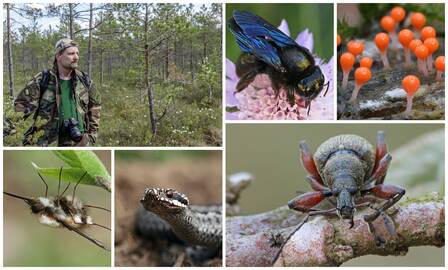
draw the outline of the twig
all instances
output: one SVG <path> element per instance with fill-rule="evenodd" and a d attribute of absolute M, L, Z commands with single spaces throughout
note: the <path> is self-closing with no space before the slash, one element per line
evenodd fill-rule
<path fill-rule="evenodd" d="M 439 247 L 444 246 L 444 201 L 436 192 L 426 196 L 402 202 L 399 207 L 395 207 L 379 218 L 373 223 L 376 234 L 387 241 L 382 245 L 378 247 L 374 236 L 369 230 L 368 226 L 362 219 L 363 215 L 370 213 L 371 209 L 367 209 L 356 214 L 354 227 L 349 230 L 349 224 L 336 218 L 320 217 L 312 218 L 297 231 L 285 245 L 283 251 L 273 266 L 336 266 L 356 257 L 370 254 L 383 255 L 404 255 L 411 246 L 431 245 Z M 251 216 L 244 216 L 227 218 L 226 227 L 227 234 L 226 238 L 227 244 L 226 261 L 228 266 L 270 266 L 281 244 L 282 239 L 295 229 L 304 216 L 290 210 L 285 206 L 272 211 Z M 395 232 L 391 233 L 385 223 L 395 224 Z"/>

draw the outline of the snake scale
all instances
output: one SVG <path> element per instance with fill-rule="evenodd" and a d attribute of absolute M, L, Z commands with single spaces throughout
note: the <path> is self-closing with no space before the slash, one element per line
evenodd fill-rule
<path fill-rule="evenodd" d="M 222 206 L 191 206 L 188 197 L 182 193 L 173 189 L 147 188 L 141 201 L 142 207 L 137 212 L 136 225 L 136 229 L 138 233 L 144 236 L 153 238 L 157 237 L 172 240 L 180 239 L 192 245 L 196 245 L 214 248 L 220 248 L 222 244 Z"/>

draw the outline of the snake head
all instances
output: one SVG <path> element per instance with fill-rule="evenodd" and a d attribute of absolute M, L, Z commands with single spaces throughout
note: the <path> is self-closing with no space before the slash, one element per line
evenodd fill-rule
<path fill-rule="evenodd" d="M 146 188 L 144 193 L 144 197 L 140 201 L 146 210 L 154 212 L 161 212 L 181 210 L 189 207 L 189 200 L 187 196 L 182 193 L 178 191 L 173 189 L 151 188 Z"/>

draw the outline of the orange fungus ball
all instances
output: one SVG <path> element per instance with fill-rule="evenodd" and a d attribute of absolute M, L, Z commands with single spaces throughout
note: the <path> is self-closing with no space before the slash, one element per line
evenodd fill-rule
<path fill-rule="evenodd" d="M 398 37 L 399 41 L 405 48 L 409 47 L 409 43 L 412 41 L 413 37 L 413 32 L 408 29 L 403 29 L 398 33 Z"/>
<path fill-rule="evenodd" d="M 355 56 L 350 53 L 346 53 L 348 52 L 344 53 L 343 53 L 340 58 L 340 64 L 343 70 L 346 71 L 350 70 L 353 66 L 355 62 Z"/>
<path fill-rule="evenodd" d="M 420 29 L 424 26 L 426 22 L 426 18 L 425 17 L 422 13 L 418 12 L 416 12 L 412 14 L 411 19 L 411 23 L 415 29 Z"/>
<path fill-rule="evenodd" d="M 430 54 L 434 53 L 439 47 L 439 44 L 436 38 L 432 37 L 428 38 L 422 43 L 428 48 Z"/>
<path fill-rule="evenodd" d="M 422 59 L 426 59 L 429 54 L 429 52 L 428 48 L 424 45 L 420 45 L 415 48 L 414 52 L 417 57 L 417 58 Z"/>
<path fill-rule="evenodd" d="M 436 32 L 434 28 L 430 26 L 425 26 L 421 31 L 421 38 L 423 41 L 427 39 L 427 38 L 431 38 L 431 37 L 435 38 L 436 36 Z"/>
<path fill-rule="evenodd" d="M 445 69 L 444 65 L 445 63 L 444 56 L 438 56 L 435 61 L 435 65 L 437 70 L 442 71 L 446 70 Z"/>
<path fill-rule="evenodd" d="M 364 48 L 364 44 L 361 42 L 354 41 L 350 41 L 347 45 L 347 48 L 349 52 L 355 56 L 355 57 L 363 52 Z"/>
<path fill-rule="evenodd" d="M 363 84 L 370 80 L 371 76 L 371 70 L 365 67 L 360 67 L 356 69 L 355 74 L 355 80 L 357 84 Z"/>
<path fill-rule="evenodd" d="M 423 44 L 422 41 L 418 39 L 416 39 L 412 40 L 409 44 L 409 48 L 411 51 L 415 51 L 416 47 Z"/>
<path fill-rule="evenodd" d="M 395 20 L 390 16 L 385 16 L 380 20 L 380 24 L 382 28 L 388 32 L 392 32 L 394 30 L 395 26 Z"/>
<path fill-rule="evenodd" d="M 363 57 L 360 62 L 360 67 L 362 67 L 371 68 L 371 67 L 373 63 L 373 62 L 372 58 L 365 56 L 367 57 Z"/>
<path fill-rule="evenodd" d="M 338 33 L 337 38 L 337 46 L 339 46 L 341 42 L 341 38 Z"/>
<path fill-rule="evenodd" d="M 375 37 L 375 43 L 377 47 L 378 47 L 381 52 L 382 50 L 382 52 L 386 50 L 389 44 L 389 36 L 385 33 L 378 33 Z"/>
<path fill-rule="evenodd" d="M 420 83 L 419 78 L 413 75 L 407 75 L 402 81 L 402 85 L 407 94 L 412 96 L 413 95 L 416 93 L 420 86 Z"/>
<path fill-rule="evenodd" d="M 391 17 L 397 22 L 401 22 L 405 17 L 406 13 L 405 11 L 402 7 L 398 6 L 392 9 L 390 13 Z"/>

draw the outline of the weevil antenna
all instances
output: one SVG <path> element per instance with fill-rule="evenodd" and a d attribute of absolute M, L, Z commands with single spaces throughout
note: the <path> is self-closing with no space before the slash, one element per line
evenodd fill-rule
<path fill-rule="evenodd" d="M 72 200 L 72 204 L 73 204 L 75 196 L 76 190 L 78 186 L 83 179 L 84 177 L 87 173 L 87 170 L 81 177 L 78 181 L 74 187 L 73 191 Z"/>
<path fill-rule="evenodd" d="M 45 197 L 48 197 L 48 185 L 47 184 L 39 172 L 37 172 L 39 176 L 44 184 L 46 188 L 45 195 Z"/>

